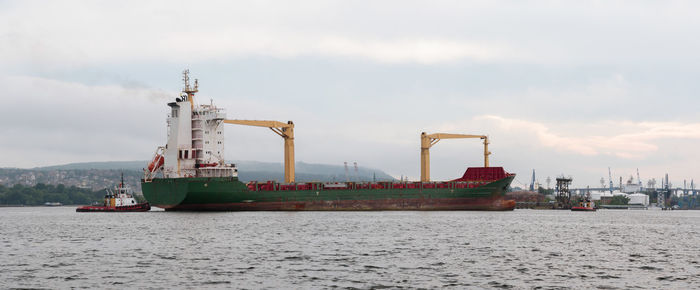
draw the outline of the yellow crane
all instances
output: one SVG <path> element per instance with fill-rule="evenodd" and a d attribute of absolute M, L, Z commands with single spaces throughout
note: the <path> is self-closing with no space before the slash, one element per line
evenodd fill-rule
<path fill-rule="evenodd" d="M 430 182 L 430 148 L 438 142 L 443 139 L 473 138 L 483 139 L 484 148 L 484 166 L 489 168 L 489 161 L 488 156 L 492 153 L 488 151 L 488 136 L 482 135 L 474 135 L 458 134 L 442 133 L 426 134 L 426 132 L 421 132 L 421 182 Z"/>
<path fill-rule="evenodd" d="M 295 169 L 294 146 L 294 125 L 291 120 L 286 123 L 275 121 L 253 120 L 223 120 L 224 123 L 241 125 L 263 127 L 267 127 L 284 139 L 284 175 L 286 183 L 290 183 L 295 182 Z"/>

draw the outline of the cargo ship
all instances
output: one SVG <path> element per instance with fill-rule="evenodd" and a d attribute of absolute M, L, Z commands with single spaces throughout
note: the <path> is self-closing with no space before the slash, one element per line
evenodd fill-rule
<path fill-rule="evenodd" d="M 423 180 L 419 182 L 294 182 L 294 123 L 286 122 L 226 119 L 225 110 L 212 104 L 196 104 L 194 97 L 198 90 L 198 80 L 191 87 L 187 69 L 183 74 L 184 88 L 180 96 L 168 104 L 171 113 L 167 116 L 168 136 L 166 145 L 157 148 L 152 160 L 144 170 L 144 177 L 141 183 L 144 196 L 151 205 L 170 211 L 318 211 L 403 210 L 511 210 L 515 209 L 515 201 L 505 199 L 505 193 L 515 175 L 507 172 L 501 167 L 488 167 L 488 151 L 485 147 L 486 167 L 471 167 L 459 178 L 450 181 L 434 182 Z M 267 127 L 285 139 L 285 181 L 243 182 L 239 180 L 237 166 L 224 161 L 224 133 L 223 127 L 226 123 Z M 452 134 L 446 138 L 459 138 Z M 489 141 L 483 140 L 486 147 Z"/>

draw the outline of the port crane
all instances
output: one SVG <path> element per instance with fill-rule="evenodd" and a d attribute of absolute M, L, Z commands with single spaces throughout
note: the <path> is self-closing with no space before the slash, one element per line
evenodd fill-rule
<path fill-rule="evenodd" d="M 292 121 L 285 123 L 277 121 L 257 120 L 227 120 L 222 121 L 225 123 L 249 126 L 266 127 L 273 131 L 284 139 L 284 176 L 286 184 L 295 182 L 295 168 L 294 145 L 294 125 Z"/>
<path fill-rule="evenodd" d="M 430 182 L 430 148 L 438 142 L 443 139 L 477 138 L 483 140 L 484 148 L 484 167 L 489 167 L 489 155 L 492 153 L 488 151 L 488 136 L 484 135 L 470 135 L 462 134 L 440 133 L 428 134 L 425 132 L 421 132 L 421 182 Z"/>
<path fill-rule="evenodd" d="M 613 191 L 613 183 L 611 175 L 611 170 L 609 166 L 609 190 L 612 195 Z"/>

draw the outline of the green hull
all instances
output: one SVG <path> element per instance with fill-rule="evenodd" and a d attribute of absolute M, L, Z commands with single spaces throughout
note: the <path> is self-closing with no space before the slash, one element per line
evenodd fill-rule
<path fill-rule="evenodd" d="M 511 210 L 516 206 L 514 201 L 504 199 L 504 193 L 515 176 L 509 176 L 500 180 L 472 188 L 458 188 L 458 182 L 438 183 L 446 188 L 429 188 L 432 184 L 423 184 L 416 188 L 392 188 L 397 184 L 385 183 L 384 189 L 359 189 L 352 183 L 348 184 L 349 188 L 337 189 L 323 188 L 322 184 L 316 183 L 313 190 L 279 190 L 279 186 L 271 190 L 250 190 L 248 186 L 235 177 L 223 178 L 158 178 L 142 183 L 143 194 L 151 205 L 169 210 L 193 210 L 250 211 L 258 210 L 277 211 L 304 210 Z"/>

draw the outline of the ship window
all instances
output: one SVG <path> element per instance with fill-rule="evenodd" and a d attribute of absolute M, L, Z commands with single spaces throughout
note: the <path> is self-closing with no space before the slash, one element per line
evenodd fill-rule
<path fill-rule="evenodd" d="M 176 108 L 172 108 L 172 112 L 171 114 L 173 118 L 177 118 L 178 116 L 178 110 Z"/>
<path fill-rule="evenodd" d="M 184 153 L 184 159 L 187 159 L 188 157 L 188 153 L 190 152 L 186 150 Z"/>
<path fill-rule="evenodd" d="M 178 159 L 182 159 L 182 152 L 183 154 L 182 150 L 177 151 L 179 152 Z"/>
<path fill-rule="evenodd" d="M 217 134 L 221 134 L 221 131 L 218 131 Z"/>
<path fill-rule="evenodd" d="M 209 131 L 205 131 L 205 134 L 209 134 Z"/>

